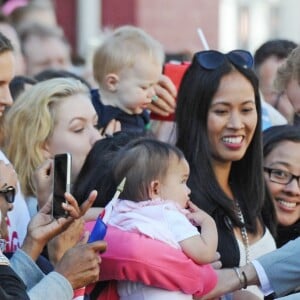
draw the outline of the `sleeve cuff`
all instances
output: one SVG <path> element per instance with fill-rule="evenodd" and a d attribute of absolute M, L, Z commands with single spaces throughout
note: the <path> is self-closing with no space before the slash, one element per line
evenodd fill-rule
<path fill-rule="evenodd" d="M 254 260 L 250 263 L 252 263 L 255 269 L 259 279 L 260 283 L 260 288 L 264 295 L 267 296 L 273 293 L 274 293 L 274 291 L 269 280 L 265 271 L 262 266 L 257 260 Z"/>

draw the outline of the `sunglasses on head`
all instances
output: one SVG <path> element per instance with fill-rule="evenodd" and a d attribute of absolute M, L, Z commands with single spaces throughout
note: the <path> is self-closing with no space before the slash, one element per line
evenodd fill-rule
<path fill-rule="evenodd" d="M 0 191 L 0 195 L 4 195 L 3 196 L 8 203 L 13 203 L 15 199 L 15 188 L 12 186 L 8 186 L 6 187 L 1 189 Z"/>
<path fill-rule="evenodd" d="M 253 58 L 250 52 L 249 52 L 245 50 L 234 50 L 224 54 L 218 51 L 214 50 L 209 50 L 205 51 L 198 52 L 194 55 L 194 59 L 200 64 L 200 66 L 208 70 L 214 70 L 220 67 L 221 66 L 228 60 L 235 66 L 241 67 L 247 69 L 248 69 L 252 68 L 253 64 Z"/>

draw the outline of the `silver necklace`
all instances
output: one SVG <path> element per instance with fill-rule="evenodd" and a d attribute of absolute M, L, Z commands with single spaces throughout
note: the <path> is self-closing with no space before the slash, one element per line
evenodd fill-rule
<path fill-rule="evenodd" d="M 242 225 L 241 229 L 240 227 L 242 239 L 245 249 L 246 259 L 246 263 L 247 265 L 250 261 L 249 246 L 249 240 L 246 227 L 245 228 L 245 223 L 243 215 L 239 204 L 238 201 L 234 201 L 235 205 L 236 214 L 238 218 L 242 224 Z"/>

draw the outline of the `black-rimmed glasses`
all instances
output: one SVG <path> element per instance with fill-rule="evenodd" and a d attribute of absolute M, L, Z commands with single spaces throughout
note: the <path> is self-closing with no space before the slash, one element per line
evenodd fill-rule
<path fill-rule="evenodd" d="M 15 188 L 12 186 L 7 186 L 3 188 L 0 191 L 0 195 L 2 194 L 7 202 L 9 203 L 13 203 L 15 199 Z"/>
<path fill-rule="evenodd" d="M 197 52 L 194 56 L 194 60 L 196 59 L 200 66 L 208 70 L 214 70 L 218 68 L 225 63 L 226 60 L 229 60 L 233 65 L 241 67 L 247 69 L 252 68 L 253 64 L 253 58 L 250 52 L 249 52 L 245 50 L 234 50 L 224 54 L 218 51 L 214 50 L 207 50 L 205 51 Z"/>
<path fill-rule="evenodd" d="M 280 169 L 264 167 L 264 171 L 268 173 L 270 181 L 280 184 L 285 185 L 289 184 L 294 179 L 296 179 L 297 182 L 299 187 L 300 187 L 300 176 L 297 176 L 287 171 L 281 170 Z"/>

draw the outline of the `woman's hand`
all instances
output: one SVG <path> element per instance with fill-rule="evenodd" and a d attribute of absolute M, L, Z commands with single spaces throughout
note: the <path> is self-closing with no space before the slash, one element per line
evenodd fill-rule
<path fill-rule="evenodd" d="M 39 208 L 43 207 L 47 202 L 52 194 L 53 178 L 52 174 L 53 170 L 53 159 L 47 159 L 34 171 L 33 176 L 33 183 L 35 187 L 36 191 L 36 196 L 38 200 L 38 204 Z"/>
<path fill-rule="evenodd" d="M 156 96 L 159 97 L 154 101 L 152 101 L 150 105 L 149 103 L 148 109 L 152 112 L 162 116 L 167 116 L 175 112 L 176 103 L 175 100 L 177 93 L 176 87 L 170 79 L 170 78 L 163 74 L 161 74 L 159 81 L 154 87 Z"/>
<path fill-rule="evenodd" d="M 222 268 L 222 263 L 220 259 L 221 257 L 219 252 L 216 252 L 214 261 L 211 264 L 214 269 L 218 270 Z"/>

